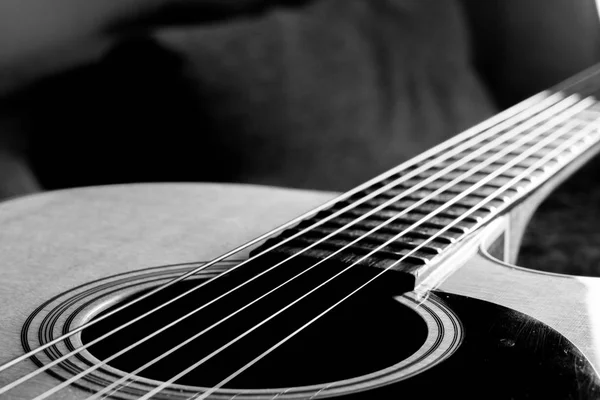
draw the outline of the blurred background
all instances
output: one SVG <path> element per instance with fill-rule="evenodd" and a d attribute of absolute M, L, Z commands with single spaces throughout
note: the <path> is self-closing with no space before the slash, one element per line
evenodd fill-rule
<path fill-rule="evenodd" d="M 600 276 L 600 160 L 598 156 L 561 186 L 542 204 L 534 216 L 523 239 L 523 243 L 517 264 L 540 270 L 551 272 L 593 276 Z M 596 0 L 597 8 L 600 3 Z"/>
<path fill-rule="evenodd" d="M 136 182 L 185 181 L 238 182 L 333 191 L 347 190 L 508 107 L 600 61 L 600 27 L 596 0 L 210 0 L 54 0 L 3 0 L 0 4 L 0 200 L 41 191 L 82 186 Z M 525 237 L 519 264 L 541 270 L 600 276 L 600 186 L 597 178 L 600 161 L 593 161 L 542 204 Z"/>

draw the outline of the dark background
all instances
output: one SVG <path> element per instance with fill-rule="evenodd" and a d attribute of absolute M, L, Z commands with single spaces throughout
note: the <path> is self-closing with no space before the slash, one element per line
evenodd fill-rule
<path fill-rule="evenodd" d="M 600 276 L 600 184 L 599 186 L 600 157 L 596 156 L 592 161 L 565 182 L 543 202 L 533 217 L 526 232 L 520 252 L 518 264 L 524 266 L 545 271 L 579 275 Z"/>

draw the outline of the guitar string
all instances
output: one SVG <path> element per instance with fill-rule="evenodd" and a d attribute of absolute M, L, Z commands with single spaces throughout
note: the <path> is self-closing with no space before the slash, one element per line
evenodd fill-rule
<path fill-rule="evenodd" d="M 268 295 L 278 289 L 314 268 L 331 257 L 335 255 L 396 219 L 429 200 L 433 198 L 438 194 L 455 185 L 456 183 L 478 171 L 514 150 L 520 147 L 523 144 L 519 141 L 505 148 L 495 156 L 487 159 L 482 163 L 461 175 L 429 195 L 378 226 L 345 246 L 309 268 L 244 306 L 244 307 L 216 323 L 202 332 L 187 340 L 161 357 L 163 358 L 185 344 L 232 317 Z M 160 329 L 114 354 L 103 360 L 102 364 L 95 364 L 95 365 L 64 382 L 65 386 L 92 372 L 135 347 L 143 343 L 192 315 L 200 311 L 211 303 L 207 303 L 183 316 Z M 535 139 L 538 132 L 547 132 L 543 129 L 549 126 L 542 126 L 520 140 L 524 142 Z M 492 148 L 509 138 L 502 136 L 494 141 L 486 145 L 487 147 Z M 579 109 L 583 110 L 587 105 L 587 102 L 574 110 L 572 108 L 570 113 L 575 114 Z M 401 233 L 403 234 L 411 230 L 414 226 L 418 226 L 418 222 Z M 114 385 L 121 382 L 115 382 L 105 389 L 109 390 Z M 481 151 L 474 156 L 485 154 L 485 151 Z M 485 147 L 477 150 L 484 150 Z M 153 363 L 158 361 L 156 358 Z M 93 396 L 90 399 L 97 397 Z"/>
<path fill-rule="evenodd" d="M 39 369 L 23 377 L 18 380 L 11 383 L 0 390 L 0 394 L 20 384 L 38 374 L 46 370 L 70 357 L 88 347 L 96 343 L 100 340 L 103 339 L 116 331 L 114 330 L 94 340 L 94 341 L 76 349 L 70 353 L 66 354 L 58 359 L 54 360 L 50 363 L 45 365 Z M 519 126 L 520 130 L 513 130 L 511 137 L 520 132 L 524 130 L 524 126 L 533 125 L 539 118 L 531 120 L 526 124 Z M 576 100 L 578 96 L 573 95 L 561 102 L 562 103 L 568 102 L 568 105 L 566 107 L 573 107 L 572 103 Z M 546 113 L 553 114 L 555 108 L 565 107 L 565 105 L 558 104 L 544 111 L 544 117 Z M 147 313 L 124 325 L 122 325 L 117 331 L 127 326 L 144 316 L 150 314 Z M 578 111 L 578 107 L 574 112 L 572 108 L 571 109 L 567 109 L 569 114 L 573 114 Z M 397 199 L 393 199 L 386 203 L 390 204 Z M 487 145 L 485 146 L 493 148 L 493 146 Z M 386 206 L 384 205 L 377 208 L 382 208 Z M 505 134 L 504 139 L 508 138 Z M 378 210 L 376 208 L 372 213 Z M 166 303 L 162 306 L 164 306 L 170 303 Z M 564 121 L 568 116 L 563 118 Z M 554 113 L 554 117 L 556 120 L 556 116 Z M 212 304 L 215 300 L 211 301 Z M 442 176 L 443 174 L 437 174 Z M 288 260 L 287 258 L 284 262 Z M 321 239 L 325 240 L 326 238 Z M 224 295 L 220 296 L 223 297 Z"/>
<path fill-rule="evenodd" d="M 480 135 L 487 136 L 488 131 L 501 129 L 507 125 L 510 126 L 532 114 L 543 112 L 563 97 L 559 92 L 540 101 L 548 92 L 543 92 L 497 115 L 418 156 L 347 192 L 256 238 L 168 282 L 146 294 L 84 324 L 0 366 L 1 372 L 17 364 L 87 328 L 169 287 L 249 247 L 262 241 L 287 228 L 312 216 L 326 208 L 382 181 L 410 166 L 422 160 L 440 153 L 442 154 L 441 159 L 445 159 L 448 154 L 461 153 L 455 149 L 442 153 L 447 148 L 459 144 L 459 148 L 468 147 L 463 145 L 477 143 L 480 139 L 477 133 L 483 131 Z M 239 265 L 203 283 L 204 285 L 240 267 L 244 264 L 274 249 L 320 225 L 332 219 L 355 206 L 387 190 L 402 181 L 408 179 L 414 175 L 436 165 L 437 158 L 425 164 L 418 169 L 388 184 L 333 214 L 310 226 L 281 242 L 244 261 Z M 198 289 L 194 288 L 169 302 L 165 306 Z M 471 138 L 466 142 L 460 143 L 463 139 Z M 146 316 L 142 315 L 136 321 Z"/>
<path fill-rule="evenodd" d="M 409 255 L 405 255 L 402 259 L 396 261 L 365 283 L 290 334 L 254 359 L 205 392 L 200 392 L 188 398 L 201 400 L 206 398 L 226 384 L 254 365 L 300 332 L 310 326 L 316 321 L 355 294 L 398 264 Z M 429 242 L 474 212 L 519 181 L 524 179 L 530 174 L 567 149 L 586 137 L 589 133 L 589 130 L 583 129 L 578 134 L 558 147 L 529 168 L 524 172 L 516 177 L 488 196 L 476 205 L 472 207 L 464 214 L 451 224 L 447 226 L 428 240 Z M 198 366 L 193 366 L 186 369 L 138 400 L 146 400 L 161 391 L 167 386 L 176 381 L 189 372 Z M 590 130 L 597 130 L 599 126 L 589 126 Z M 494 216 L 490 215 L 484 219 L 486 223 Z M 422 244 L 412 251 L 413 252 L 425 244 Z M 353 265 L 357 265 L 361 260 L 354 262 Z M 594 121 L 596 123 L 600 122 L 600 118 Z M 596 137 L 595 142 L 597 143 L 600 138 Z M 560 162 L 556 164 L 561 168 Z"/>

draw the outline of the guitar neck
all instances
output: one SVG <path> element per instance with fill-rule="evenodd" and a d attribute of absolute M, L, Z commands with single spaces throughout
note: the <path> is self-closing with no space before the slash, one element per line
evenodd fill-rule
<path fill-rule="evenodd" d="M 335 204 L 268 241 L 257 250 L 319 259 L 330 258 L 346 263 L 360 264 L 402 272 L 414 284 L 435 265 L 435 261 L 470 234 L 529 196 L 555 175 L 573 163 L 585 153 L 594 152 L 600 140 L 600 105 L 595 98 L 597 74 L 588 72 L 587 78 L 577 77 L 553 90 L 542 93 L 514 109 L 498 121 L 491 120 L 474 130 L 468 131 L 395 169 L 342 196 Z"/>

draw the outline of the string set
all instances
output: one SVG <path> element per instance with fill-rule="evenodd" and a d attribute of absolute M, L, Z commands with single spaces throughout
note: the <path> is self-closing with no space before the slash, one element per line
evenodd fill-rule
<path fill-rule="evenodd" d="M 353 263 L 340 272 L 319 285 L 291 303 L 287 305 L 271 316 L 236 338 L 184 370 L 145 395 L 141 399 L 146 399 L 151 397 L 230 346 L 324 286 L 388 245 L 412 229 L 470 193 L 525 159 L 550 143 L 565 133 L 569 132 L 580 123 L 575 122 L 565 126 L 527 151 L 453 199 L 404 230 Z M 552 159 L 556 154 L 560 154 L 564 149 L 559 148 L 542 159 L 483 200 L 449 225 L 439 231 L 427 240 L 383 270 L 367 282 L 284 339 L 220 383 L 198 398 L 205 398 L 223 385 L 230 381 L 278 347 L 359 291 L 427 244 L 482 206 L 525 177 L 531 172 L 544 165 L 547 159 Z M 95 399 L 99 395 L 105 393 L 124 381 L 130 379 L 144 369 L 160 360 L 157 358 L 120 379 L 90 398 Z M 196 339 L 220 322 L 193 336 L 177 347 L 178 348 Z M 565 143 L 562 147 L 567 148 L 575 142 L 581 140 L 580 136 L 584 137 L 588 132 L 582 131 L 579 136 Z M 505 149 L 504 155 L 524 144 L 520 141 Z M 312 268 L 320 264 L 334 255 L 333 253 L 309 268 Z M 383 226 L 390 222 L 398 217 L 393 217 L 381 225 Z M 457 183 L 452 180 L 445 189 Z M 288 281 L 274 289 L 275 290 L 290 282 Z M 457 181 L 463 180 L 466 176 L 461 176 Z M 494 156 L 493 160 L 500 158 L 501 156 Z M 361 239 L 371 233 L 363 234 Z"/>
<path fill-rule="evenodd" d="M 584 139 L 591 129 L 587 131 L 582 131 L 580 135 L 568 141 L 532 166 L 526 169 L 526 171 L 516 177 L 488 196 L 476 205 L 472 207 L 455 221 L 442 229 L 425 242 L 417 247 L 406 255 L 381 271 L 374 277 L 370 279 L 337 302 L 268 349 L 251 361 L 205 392 L 189 397 L 200 400 L 206 398 L 252 366 L 296 335 L 330 312 L 341 304 L 376 280 L 426 244 L 454 226 L 463 219 L 509 188 L 514 184 L 526 177 L 532 172 L 541 167 L 548 161 L 560 154 L 578 141 Z M 184 372 L 176 375 L 151 392 L 155 394 L 161 391 L 170 384 L 181 378 L 185 373 L 189 373 L 193 368 L 189 366 Z M 348 269 L 357 265 L 365 258 L 384 247 L 392 241 L 390 240 L 372 253 L 353 263 Z M 149 399 L 152 395 L 146 395 L 141 400 Z M 487 222 L 493 216 L 490 216 L 481 223 Z M 593 122 L 600 123 L 600 118 Z M 197 363 L 194 368 L 198 367 L 201 364 Z M 392 240 L 396 240 L 399 236 Z"/>
<path fill-rule="evenodd" d="M 222 261 L 286 229 L 326 208 L 394 175 L 403 169 L 433 154 L 440 153 L 445 149 L 454 145 L 469 137 L 472 138 L 456 148 L 419 168 L 399 178 L 329 216 L 304 229 L 296 234 L 240 263 L 224 273 L 219 275 L 176 297 L 149 313 L 142 315 L 122 327 L 125 327 L 141 319 L 204 286 L 284 244 L 362 203 L 411 178 L 444 160 L 465 150 L 471 146 L 496 134 L 510 122 L 518 122 L 536 113 L 545 109 L 564 97 L 558 93 L 544 99 L 546 92 L 540 94 L 498 115 L 442 144 L 440 148 L 435 148 L 353 189 L 326 203 L 210 261 L 162 285 L 146 294 L 84 324 L 0 366 L 1 372 L 70 337 L 137 303 Z M 474 136 L 481 130 L 486 130 L 481 136 Z M 117 329 L 108 333 L 116 333 Z M 502 119 L 506 113 L 506 120 Z"/>
<path fill-rule="evenodd" d="M 557 125 L 593 104 L 593 100 L 587 99 L 580 102 L 576 95 L 560 101 L 560 95 L 555 95 L 538 104 L 549 103 L 554 104 L 527 123 L 522 125 L 518 129 L 514 129 L 507 135 L 503 135 L 484 145 L 468 156 L 448 166 L 412 188 L 390 199 L 373 210 L 325 237 L 303 250 L 304 251 L 333 236 L 361 220 L 384 208 L 442 176 L 448 172 L 476 157 L 486 154 L 488 150 L 545 120 L 548 114 L 555 115 L 551 121 L 553 125 L 548 123 L 542 127 L 535 129 L 527 135 L 505 148 L 500 152 L 473 168 L 443 186 L 383 223 L 337 251 L 316 263 L 309 268 L 277 287 L 259 297 L 244 307 L 177 346 L 173 349 L 180 348 L 222 322 L 232 317 L 250 306 L 309 270 L 315 267 L 344 249 L 361 240 L 367 236 L 417 207 L 430 200 L 438 194 L 453 186 L 467 177 L 472 175 L 486 166 L 489 165 L 522 146 L 529 141 L 538 137 L 540 133 L 545 133 L 550 128 Z M 251 331 L 257 329 L 269 320 L 275 317 L 340 275 L 371 255 L 385 247 L 415 227 L 444 210 L 495 177 L 499 175 L 519 162 L 519 158 L 525 159 L 557 138 L 575 128 L 578 123 L 571 123 L 564 126 L 538 143 L 504 166 L 470 188 L 444 204 L 408 228 L 404 230 L 371 252 L 352 264 L 337 275 L 324 282 L 253 328 Z M 414 170 L 373 192 L 356 202 L 349 205 L 315 224 L 306 228 L 294 235 L 254 256 L 233 268 L 238 268 L 250 261 L 301 235 L 350 209 L 407 180 L 430 168 L 431 164 L 435 165 L 464 151 L 474 144 L 492 137 L 502 128 L 502 123 L 494 125 L 495 130 L 491 128 L 482 135 L 475 136 L 440 156 L 436 159 Z M 251 245 L 259 242 L 279 231 L 293 225 L 307 216 L 313 215 L 335 203 L 354 194 L 375 183 L 394 175 L 397 171 L 395 169 L 345 194 L 306 214 L 259 238 L 214 260 L 209 264 L 193 270 L 151 292 L 147 296 L 136 300 L 140 301 L 156 292 L 185 279 L 214 264 L 244 249 Z M 39 399 L 45 398 L 88 374 L 94 370 L 107 363 L 112 359 L 125 353 L 132 348 L 147 340 L 184 319 L 208 306 L 253 280 L 257 279 L 268 272 L 300 254 L 299 252 L 272 267 L 239 286 L 205 304 L 199 308 L 153 333 L 142 340 L 131 345 L 105 360 L 100 364 L 95 365 L 37 397 Z M 485 203 L 499 195 L 502 191 L 528 176 L 528 174 L 543 166 L 542 160 L 550 160 L 558 154 L 571 146 L 579 140 L 579 136 L 585 137 L 589 132 L 582 130 L 577 136 L 562 144 L 555 150 L 551 152 L 524 172 L 496 191 L 456 220 L 453 225 L 466 217 L 468 213 L 480 208 Z M 83 346 L 76 349 L 34 372 L 0 389 L 0 394 L 4 393 L 41 372 L 59 363 L 108 336 L 116 332 L 114 330 Z M 241 373 L 267 354 L 274 350 L 291 337 L 327 313 L 329 309 L 294 332 L 291 336 L 287 337 L 244 367 L 205 393 L 201 394 L 199 398 L 205 398 Z M 377 276 L 360 287 L 330 308 L 335 307 L 391 268 L 399 263 L 444 232 L 453 226 L 447 226 L 415 248 L 381 272 Z M 209 358 L 222 350 L 218 349 L 207 357 L 173 377 L 142 397 L 149 398 L 180 378 L 192 369 L 197 367 Z M 79 332 L 91 324 L 80 326 L 80 327 L 48 343 L 17 359 L 25 359 Z M 97 398 L 106 393 L 127 380 L 131 380 L 133 376 L 148 366 L 147 364 L 117 381 L 95 394 L 91 398 Z M 173 302 L 197 289 L 230 272 L 231 270 L 206 281 L 189 291 L 160 306 L 161 308 Z M 19 361 L 12 362 L 0 367 L 0 371 L 7 369 Z M 135 319 L 133 323 L 157 310 L 157 308 Z M 117 312 L 132 304 L 128 303 L 113 312 Z M 529 109 L 529 113 L 539 112 L 539 108 Z M 160 356 L 161 360 L 174 349 Z M 131 324 L 119 326 L 119 330 Z M 234 340 L 238 342 L 244 335 Z M 114 393 L 118 388 L 106 395 Z M 91 321 L 97 323 L 99 319 Z M 515 122 L 508 119 L 504 121 Z M 155 359 L 151 363 L 159 361 Z M 111 316 L 107 314 L 104 318 Z"/>

